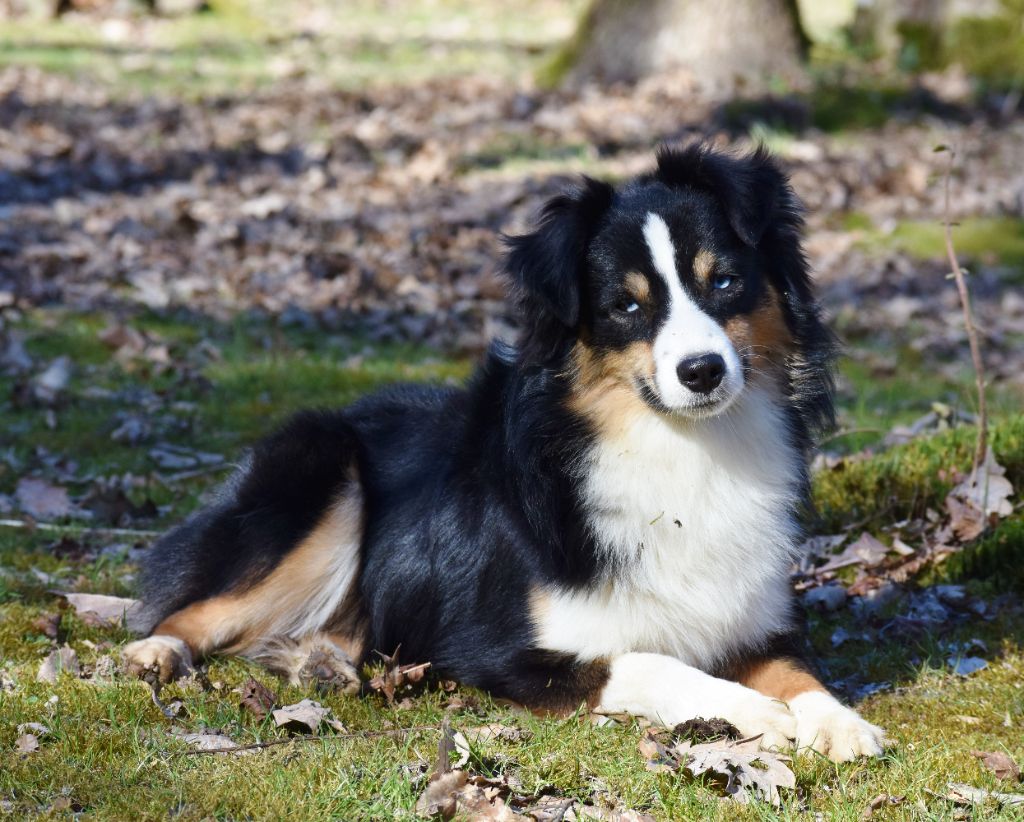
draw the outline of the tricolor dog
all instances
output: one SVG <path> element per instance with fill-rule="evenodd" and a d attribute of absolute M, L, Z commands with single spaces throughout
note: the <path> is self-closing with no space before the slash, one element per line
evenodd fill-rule
<path fill-rule="evenodd" d="M 170 679 L 209 653 L 231 653 L 260 661 L 295 681 L 328 680 L 345 690 L 359 690 L 359 666 L 377 650 L 431 663 L 438 673 L 542 711 L 571 711 L 582 705 L 640 715 L 670 725 L 695 717 L 728 719 L 745 735 L 763 734 L 764 745 L 810 747 L 837 760 L 881 753 L 882 732 L 832 697 L 798 657 L 789 573 L 800 539 L 799 517 L 808 495 L 807 459 L 814 435 L 832 421 L 833 338 L 823 325 L 802 251 L 800 206 L 779 168 L 763 150 L 742 157 L 696 146 L 659 152 L 656 170 L 617 188 L 591 179 L 546 203 L 534 232 L 508 239 L 506 267 L 518 297 L 524 328 L 515 346 L 495 343 L 466 389 L 397 385 L 340 410 L 303 412 L 259 444 L 216 500 L 156 543 L 144 568 L 143 599 L 152 635 L 125 647 L 130 669 Z"/>

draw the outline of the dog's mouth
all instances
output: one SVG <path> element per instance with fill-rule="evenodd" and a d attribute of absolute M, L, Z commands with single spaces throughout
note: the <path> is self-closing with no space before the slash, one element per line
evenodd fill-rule
<path fill-rule="evenodd" d="M 648 407 L 660 414 L 678 418 L 704 419 L 713 417 L 724 411 L 732 404 L 735 396 L 718 389 L 707 395 L 694 395 L 686 405 L 674 407 L 667 405 L 662 399 L 652 379 L 645 376 L 634 378 L 634 386 L 639 396 Z"/>

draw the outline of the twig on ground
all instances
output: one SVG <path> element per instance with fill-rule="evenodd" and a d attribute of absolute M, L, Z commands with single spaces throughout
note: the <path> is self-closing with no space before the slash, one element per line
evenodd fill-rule
<path fill-rule="evenodd" d="M 87 525 L 60 525 L 49 523 L 43 523 L 29 520 L 7 519 L 0 519 L 0 527 L 17 528 L 31 531 L 36 530 L 47 532 L 93 533 L 119 537 L 155 538 L 163 532 L 158 531 L 107 527 L 99 527 Z"/>
<path fill-rule="evenodd" d="M 952 238 L 952 223 L 950 217 L 950 181 L 956 155 L 955 149 L 949 146 L 941 145 L 934 150 L 948 153 L 948 160 L 944 180 L 944 208 L 943 221 L 946 253 L 958 291 L 974 369 L 978 399 L 978 434 L 972 469 L 972 476 L 977 477 L 979 468 L 984 464 L 987 453 L 988 423 L 984 371 L 977 331 L 973 319 L 969 293 L 964 272 L 958 262 Z"/>
<path fill-rule="evenodd" d="M 183 481 L 211 474 L 235 469 L 236 465 L 229 463 L 225 463 L 209 466 L 204 466 L 197 468 L 180 471 L 172 474 L 163 475 L 158 473 L 153 474 L 154 479 L 166 487 L 169 484 Z"/>
<path fill-rule="evenodd" d="M 874 434 L 880 434 L 885 433 L 885 429 L 866 427 L 854 428 L 837 431 L 827 436 L 820 439 L 819 445 L 821 445 L 846 436 L 869 433 Z"/>
<path fill-rule="evenodd" d="M 229 748 L 199 749 L 175 752 L 179 755 L 185 756 L 224 753 L 236 753 L 241 751 L 262 749 L 274 746 L 296 742 L 317 741 L 337 741 L 353 739 L 365 739 L 401 735 L 422 731 L 440 731 L 438 725 L 422 725 L 402 728 L 384 730 L 355 732 L 327 736 L 311 734 L 302 734 Z"/>

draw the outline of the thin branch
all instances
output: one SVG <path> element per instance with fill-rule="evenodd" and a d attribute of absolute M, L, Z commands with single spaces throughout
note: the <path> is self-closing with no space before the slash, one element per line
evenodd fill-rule
<path fill-rule="evenodd" d="M 937 150 L 947 151 L 949 156 L 944 181 L 944 214 L 943 221 L 946 253 L 958 291 L 975 374 L 976 387 L 978 396 L 978 434 L 972 469 L 972 476 L 977 477 L 979 468 L 984 464 L 987 452 L 988 425 L 984 370 L 977 331 L 973 319 L 969 293 L 964 272 L 957 260 L 952 238 L 952 223 L 950 219 L 950 181 L 955 159 L 955 150 L 950 147 L 941 147 Z"/>
<path fill-rule="evenodd" d="M 159 531 L 120 528 L 98 527 L 83 525 L 61 525 L 37 522 L 29 520 L 7 519 L 0 519 L 0 527 L 16 528 L 31 531 L 37 530 L 45 532 L 54 532 L 58 533 L 69 532 L 78 534 L 91 533 L 120 537 L 154 538 L 160 535 Z"/>
<path fill-rule="evenodd" d="M 153 474 L 154 479 L 166 487 L 171 484 L 211 474 L 235 469 L 237 465 L 230 463 L 221 463 L 223 464 L 209 465 L 165 475 L 157 473 Z"/>
<path fill-rule="evenodd" d="M 886 433 L 886 429 L 866 427 L 861 427 L 837 431 L 819 440 L 819 445 L 821 445 L 843 437 L 866 433 L 877 434 Z"/>
<path fill-rule="evenodd" d="M 402 735 L 422 731 L 437 731 L 441 729 L 436 725 L 423 725 L 386 730 L 353 732 L 328 736 L 309 734 L 304 734 L 233 747 L 226 747 L 210 749 L 199 749 L 175 752 L 178 755 L 188 756 L 224 753 L 237 753 L 242 751 L 263 749 L 275 746 L 296 742 L 317 741 L 338 741 L 356 739 L 364 739 Z"/>

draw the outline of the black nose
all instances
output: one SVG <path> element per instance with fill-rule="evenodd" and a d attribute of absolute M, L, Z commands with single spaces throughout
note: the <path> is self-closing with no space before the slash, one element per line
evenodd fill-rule
<path fill-rule="evenodd" d="M 724 359 L 720 355 L 712 353 L 707 353 L 681 361 L 677 367 L 677 374 L 680 381 L 683 385 L 692 391 L 703 394 L 709 393 L 719 386 L 725 374 L 726 367 Z"/>

